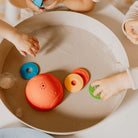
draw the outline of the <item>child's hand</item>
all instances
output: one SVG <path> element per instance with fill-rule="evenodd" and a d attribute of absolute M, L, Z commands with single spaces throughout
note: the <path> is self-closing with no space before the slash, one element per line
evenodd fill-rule
<path fill-rule="evenodd" d="M 23 56 L 27 56 L 27 54 L 31 55 L 31 56 L 35 57 L 37 53 L 39 50 L 39 43 L 37 39 L 32 36 L 25 34 L 19 32 L 18 36 L 14 37 L 16 38 L 13 43 L 14 43 L 17 49 Z"/>
<path fill-rule="evenodd" d="M 47 5 L 47 9 L 51 9 L 55 7 L 57 4 L 62 3 L 66 6 L 65 7 L 69 8 L 71 10 L 75 11 L 84 12 L 92 10 L 95 4 L 96 3 L 91 0 L 44 0 L 43 3 Z"/>
<path fill-rule="evenodd" d="M 33 3 L 33 0 L 25 0 L 26 4 L 26 6 L 34 11 L 38 12 L 42 12 L 46 9 L 43 8 L 40 8 Z"/>
<path fill-rule="evenodd" d="M 31 56 L 36 56 L 37 53 L 39 49 L 39 43 L 37 39 L 32 36 L 19 32 L 18 30 L 5 22 L 4 23 L 1 19 L 0 21 L 0 36 L 4 38 L 13 43 L 21 54 L 25 56 L 28 54 L 33 55 Z"/>
<path fill-rule="evenodd" d="M 58 4 L 63 2 L 63 0 L 44 0 L 43 3 L 46 4 L 47 8 L 48 9 L 52 9 L 53 8 Z"/>
<path fill-rule="evenodd" d="M 94 93 L 94 96 L 98 95 L 99 93 L 101 97 L 104 101 L 108 100 L 108 99 L 122 91 L 122 90 L 127 89 L 132 87 L 127 73 L 126 72 L 124 73 L 118 74 L 110 77 L 99 80 L 93 81 L 91 84 L 92 87 L 94 87 L 98 85 L 100 85 L 95 89 Z"/>
<path fill-rule="evenodd" d="M 136 21 L 127 21 L 125 24 L 125 29 L 127 34 L 127 38 L 134 44 L 138 44 L 138 31 L 136 34 L 136 32 L 138 29 L 138 20 Z M 136 31 L 136 29 L 137 29 L 137 30 Z"/>

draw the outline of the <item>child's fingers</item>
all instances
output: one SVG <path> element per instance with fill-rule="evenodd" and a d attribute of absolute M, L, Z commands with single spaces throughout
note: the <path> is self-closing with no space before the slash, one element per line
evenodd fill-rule
<path fill-rule="evenodd" d="M 40 49 L 39 44 L 35 43 L 34 42 L 33 47 L 36 48 L 34 49 L 38 51 Z"/>
<path fill-rule="evenodd" d="M 39 43 L 40 42 L 36 39 L 34 43 L 34 47 L 35 45 L 38 51 L 40 48 Z"/>
<path fill-rule="evenodd" d="M 51 9 L 55 7 L 59 2 L 58 0 L 55 0 L 51 5 L 47 6 L 47 9 Z"/>
<path fill-rule="evenodd" d="M 34 43 L 35 42 L 39 43 L 38 39 L 32 36 L 29 36 L 29 42 Z"/>
<path fill-rule="evenodd" d="M 104 92 L 103 91 L 100 95 L 101 98 L 105 101 L 106 101 L 106 98 L 111 97 L 110 95 Z"/>
<path fill-rule="evenodd" d="M 30 39 L 29 42 L 31 43 L 31 47 L 33 47 L 37 50 L 41 49 L 40 48 L 39 43 L 36 38 L 36 40 L 32 39 Z"/>
<path fill-rule="evenodd" d="M 32 41 L 30 48 L 33 48 L 38 51 L 40 48 L 39 43 L 35 41 L 33 43 Z"/>
<path fill-rule="evenodd" d="M 37 42 L 38 43 L 37 41 L 32 38 L 31 37 L 28 41 L 32 44 Z"/>
<path fill-rule="evenodd" d="M 24 51 L 19 51 L 21 55 L 26 56 L 27 56 L 27 53 Z"/>
<path fill-rule="evenodd" d="M 34 37 L 32 37 L 32 39 L 39 43 L 38 39 Z"/>
<path fill-rule="evenodd" d="M 38 50 L 35 46 L 31 48 L 35 55 L 38 53 Z"/>
<path fill-rule="evenodd" d="M 94 92 L 93 95 L 96 96 L 102 92 L 102 88 L 101 87 L 97 87 Z"/>
<path fill-rule="evenodd" d="M 105 101 L 109 100 L 108 99 L 112 97 L 111 95 L 105 95 L 107 96 L 102 95 L 104 96 L 101 95 L 101 98 Z"/>
<path fill-rule="evenodd" d="M 36 57 L 36 55 L 38 51 L 37 51 L 33 49 L 32 50 L 35 55 Z"/>
<path fill-rule="evenodd" d="M 28 54 L 32 55 L 34 58 L 36 55 L 32 49 L 29 49 L 28 52 Z"/>
<path fill-rule="evenodd" d="M 97 81 L 93 81 L 91 84 L 92 87 L 99 85 L 100 85 L 100 81 L 96 80 Z"/>
<path fill-rule="evenodd" d="M 33 46 L 35 53 L 38 53 L 39 49 L 40 49 L 38 44 L 36 43 L 34 43 Z"/>

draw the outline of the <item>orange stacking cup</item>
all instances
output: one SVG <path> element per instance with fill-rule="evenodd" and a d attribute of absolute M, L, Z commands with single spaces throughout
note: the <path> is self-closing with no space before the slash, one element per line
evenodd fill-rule
<path fill-rule="evenodd" d="M 80 68 L 73 70 L 72 73 L 67 76 L 64 81 L 65 88 L 70 92 L 77 92 L 81 90 L 88 82 L 90 77 L 88 72 L 84 69 L 83 68 Z"/>
<path fill-rule="evenodd" d="M 76 74 L 70 74 L 65 78 L 64 82 L 65 88 L 70 92 L 76 92 L 80 91 L 83 87 L 83 80 L 80 75 Z"/>
<path fill-rule="evenodd" d="M 86 70 L 82 68 L 79 68 L 72 71 L 73 74 L 77 74 L 81 76 L 83 78 L 84 84 L 85 86 L 87 84 L 90 78 L 89 74 Z"/>

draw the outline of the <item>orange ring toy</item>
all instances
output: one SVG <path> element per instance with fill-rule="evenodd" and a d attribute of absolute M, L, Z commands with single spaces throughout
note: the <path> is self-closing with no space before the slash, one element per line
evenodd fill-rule
<path fill-rule="evenodd" d="M 70 92 L 77 92 L 81 90 L 83 88 L 84 84 L 83 80 L 81 76 L 77 74 L 70 74 L 65 78 L 64 82 L 65 88 Z"/>
<path fill-rule="evenodd" d="M 85 86 L 87 84 L 90 78 L 90 76 L 88 72 L 84 69 L 83 68 L 79 68 L 72 71 L 73 74 L 77 74 L 81 76 L 83 78 L 84 84 Z"/>

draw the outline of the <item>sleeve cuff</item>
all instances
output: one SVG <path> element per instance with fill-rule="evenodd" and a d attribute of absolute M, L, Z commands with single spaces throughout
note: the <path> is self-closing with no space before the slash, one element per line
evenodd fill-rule
<path fill-rule="evenodd" d="M 134 90 L 138 89 L 138 66 L 137 68 L 127 69 L 127 72 L 130 79 L 132 86 L 133 91 Z"/>

